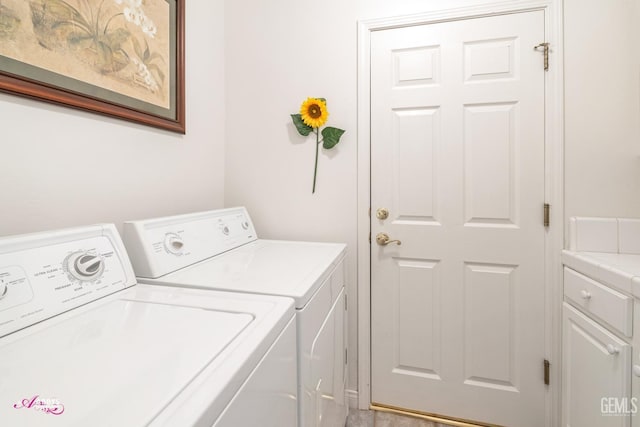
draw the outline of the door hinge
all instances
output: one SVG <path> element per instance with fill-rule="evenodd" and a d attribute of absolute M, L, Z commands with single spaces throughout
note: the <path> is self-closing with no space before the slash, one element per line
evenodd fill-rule
<path fill-rule="evenodd" d="M 544 209 L 543 221 L 544 227 L 549 227 L 550 225 L 550 204 L 546 203 L 544 205 L 543 211 Z"/>
<path fill-rule="evenodd" d="M 550 363 L 546 358 L 544 361 L 544 383 L 545 385 L 549 385 L 550 383 Z"/>
<path fill-rule="evenodd" d="M 534 47 L 534 50 L 538 51 L 542 48 L 543 49 L 544 61 L 544 70 L 548 72 L 549 66 L 549 44 L 548 42 L 544 42 L 539 44 Z"/>

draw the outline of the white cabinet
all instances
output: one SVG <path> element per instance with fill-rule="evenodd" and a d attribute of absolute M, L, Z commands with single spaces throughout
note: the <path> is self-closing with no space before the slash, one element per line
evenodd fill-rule
<path fill-rule="evenodd" d="M 640 427 L 640 219 L 572 217 L 569 224 L 569 249 L 563 250 L 564 275 L 562 389 L 562 427 Z"/>
<path fill-rule="evenodd" d="M 573 307 L 565 302 L 563 308 L 563 427 L 627 427 L 631 425 L 631 414 L 635 402 L 631 400 L 631 346 Z"/>

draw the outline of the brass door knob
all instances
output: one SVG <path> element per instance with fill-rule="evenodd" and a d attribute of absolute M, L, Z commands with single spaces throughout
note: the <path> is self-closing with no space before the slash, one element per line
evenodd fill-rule
<path fill-rule="evenodd" d="M 378 233 L 376 236 L 376 240 L 377 244 L 381 246 L 385 246 L 387 245 L 395 242 L 397 245 L 401 245 L 401 241 L 399 240 L 391 240 L 388 234 L 384 233 Z"/>

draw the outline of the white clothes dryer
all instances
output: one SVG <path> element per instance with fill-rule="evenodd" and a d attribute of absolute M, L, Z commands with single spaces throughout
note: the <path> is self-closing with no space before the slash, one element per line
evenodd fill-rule
<path fill-rule="evenodd" d="M 124 224 L 123 238 L 139 281 L 144 283 L 293 297 L 295 301 L 297 324 L 299 427 L 321 426 L 332 427 L 344 427 L 348 409 L 346 393 L 347 364 L 346 333 L 346 304 L 344 260 L 346 249 L 345 244 L 267 240 L 259 239 L 246 208 L 233 208 L 139 221 L 131 221 Z"/>
<path fill-rule="evenodd" d="M 0 422 L 2 426 L 90 427 L 124 426 L 131 427 L 154 426 L 188 427 L 293 426 L 297 421 L 295 358 L 295 319 L 292 299 L 287 298 L 135 284 L 135 276 L 121 240 L 114 225 L 99 225 L 58 231 L 0 238 Z"/>

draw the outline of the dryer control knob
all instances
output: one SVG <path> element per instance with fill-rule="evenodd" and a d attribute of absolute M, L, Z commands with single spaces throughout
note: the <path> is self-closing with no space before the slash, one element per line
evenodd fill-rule
<path fill-rule="evenodd" d="M 224 235 L 228 235 L 230 234 L 230 230 L 228 226 L 224 226 L 222 229 L 222 231 Z"/>
<path fill-rule="evenodd" d="M 7 294 L 8 290 L 7 284 L 3 282 L 5 281 L 0 280 L 0 300 L 4 298 Z"/>
<path fill-rule="evenodd" d="M 244 230 L 247 230 L 249 227 L 249 223 L 247 221 L 243 221 L 241 225 Z"/>
<path fill-rule="evenodd" d="M 71 278 L 84 282 L 97 280 L 103 273 L 105 266 L 104 259 L 99 255 L 92 252 L 80 251 L 71 254 L 66 261 L 66 268 Z"/>
<path fill-rule="evenodd" d="M 167 251 L 168 252 L 174 255 L 182 255 L 185 244 L 181 236 L 175 233 L 168 233 L 165 237 L 164 246 Z"/>

